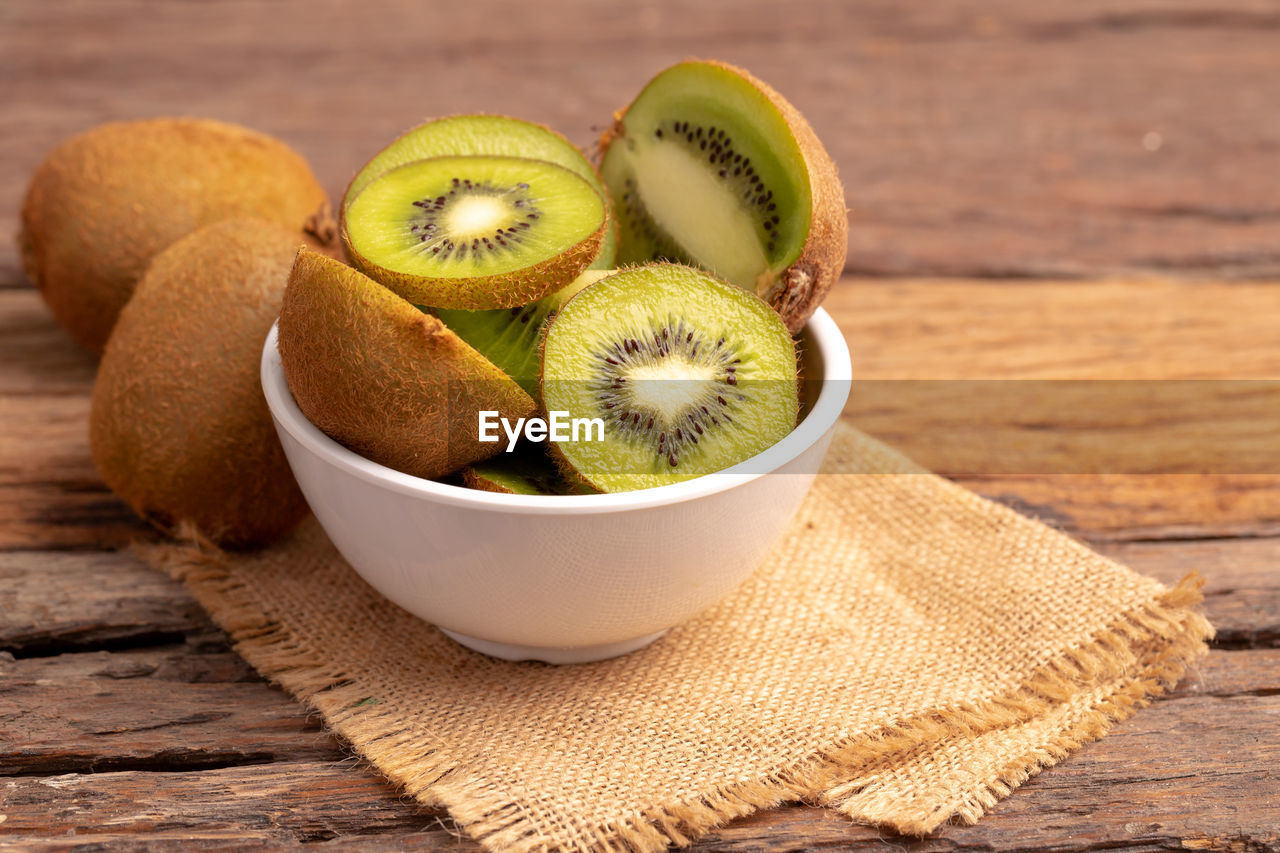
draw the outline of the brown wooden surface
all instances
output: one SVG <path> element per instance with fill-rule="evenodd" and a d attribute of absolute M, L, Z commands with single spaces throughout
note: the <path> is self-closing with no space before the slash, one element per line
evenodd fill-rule
<path fill-rule="evenodd" d="M 1026 785 L 974 827 L 948 826 L 926 841 L 897 838 L 800 804 L 732 823 L 697 845 L 700 850 L 913 849 L 925 850 L 1280 849 L 1280 467 L 1187 469 L 1155 416 L 1126 424 L 1118 438 L 1159 448 L 1139 466 L 1066 474 L 1062 463 L 1095 424 L 1079 417 L 1044 423 L 1002 413 L 967 380 L 1280 379 L 1280 217 L 1280 5 L 1262 0 L 1119 0 L 805 4 L 746 2 L 530 5 L 300 2 L 149 5 L 111 0 L 0 4 L 0 232 L 12 233 L 25 180 L 45 150 L 67 135 L 106 119 L 186 112 L 239 121 L 284 137 L 306 154 L 335 195 L 368 153 L 423 116 L 463 111 L 500 111 L 550 123 L 583 145 L 656 69 L 690 54 L 746 64 L 806 112 L 841 167 L 851 208 L 849 275 L 826 303 L 851 344 L 857 375 L 889 393 L 856 393 L 846 416 L 964 484 L 1078 536 L 1139 571 L 1170 582 L 1195 568 L 1207 577 L 1205 610 L 1218 629 L 1214 654 L 1175 693 Z M 420 810 L 362 765 L 304 709 L 246 668 L 183 589 L 117 548 L 151 534 L 101 485 L 88 456 L 85 423 L 94 364 L 54 327 L 7 242 L 0 244 L 0 849 L 278 849 L 473 850 L 445 817 Z M 990 437 L 1002 454 L 963 453 L 937 438 L 966 429 Z M 1265 424 L 1274 389 L 1261 387 L 1240 422 Z M 1232 404 L 1225 389 L 1202 392 L 1206 412 Z M 926 398 L 898 382 L 934 379 Z"/>

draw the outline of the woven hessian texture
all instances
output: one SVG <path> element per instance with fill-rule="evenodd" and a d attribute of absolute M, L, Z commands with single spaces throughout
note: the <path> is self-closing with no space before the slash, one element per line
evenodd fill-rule
<path fill-rule="evenodd" d="M 152 548 L 147 558 L 183 579 L 256 669 L 316 709 L 373 766 L 424 804 L 445 807 L 465 831 L 493 850 L 659 850 L 754 810 L 797 799 L 829 805 L 852 818 L 916 835 L 932 832 L 949 819 L 972 821 L 1013 788 L 1172 686 L 1204 649 L 1212 628 L 1191 607 L 1200 600 L 1195 581 L 1170 590 L 1094 553 L 1067 537 L 924 471 L 868 437 L 842 426 L 823 470 L 789 534 L 755 575 L 726 601 L 641 651 L 612 661 L 565 667 L 498 661 L 473 653 L 381 598 L 344 563 L 313 521 L 271 552 L 232 556 L 192 545 Z"/>

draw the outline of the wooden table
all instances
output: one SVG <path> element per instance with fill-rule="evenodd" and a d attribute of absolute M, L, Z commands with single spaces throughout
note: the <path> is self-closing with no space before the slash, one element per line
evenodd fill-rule
<path fill-rule="evenodd" d="M 239 2 L 152 5 L 106 0 L 60 3 L 8 0 L 0 10 L 0 231 L 13 233 L 25 180 L 44 152 L 64 136 L 106 119 L 187 112 L 238 121 L 284 137 L 306 154 L 335 196 L 365 157 L 420 116 L 465 111 L 505 112 L 547 122 L 584 145 L 653 71 L 688 54 L 742 63 L 786 93 L 809 117 L 839 163 L 852 206 L 849 269 L 826 305 L 847 333 L 860 379 L 1272 379 L 1280 370 L 1280 91 L 1279 6 L 1263 0 L 1080 0 L 1072 3 L 768 4 L 763 2 L 641 3 L 614 10 L 583 1 L 506 8 L 490 4 Z M 280 849 L 324 841 L 321 850 L 473 849 L 444 816 L 423 812 L 372 773 L 287 695 L 256 677 L 182 589 L 118 548 L 150 534 L 98 481 L 86 447 L 86 417 L 94 364 L 55 328 L 6 243 L 0 263 L 0 849 Z M 1227 473 L 1170 473 L 1155 463 L 1134 471 L 1004 473 L 975 456 L 956 462 L 936 441 L 955 413 L 855 394 L 847 417 L 976 490 L 1066 530 L 1136 569 L 1169 582 L 1196 568 L 1208 578 L 1206 611 L 1219 630 L 1212 655 L 1176 692 L 1004 800 L 976 827 L 949 826 L 923 842 L 891 837 L 801 804 L 739 820 L 708 837 L 698 849 L 1280 850 L 1280 466 Z M 1002 441 L 1030 433 L 1070 441 L 1080 424 L 1026 423 L 975 408 L 981 427 Z"/>

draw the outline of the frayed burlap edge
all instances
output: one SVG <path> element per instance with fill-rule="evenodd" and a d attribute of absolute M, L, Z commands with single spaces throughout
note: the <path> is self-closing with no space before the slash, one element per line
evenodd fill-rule
<path fill-rule="evenodd" d="M 924 739 L 909 738 L 904 749 L 889 749 L 869 760 L 874 764 L 888 764 L 924 747 L 1028 723 L 1074 697 L 1085 687 L 1102 688 L 1096 701 L 1087 707 L 1073 723 L 1044 742 L 1031 743 L 981 783 L 956 798 L 910 809 L 882 786 L 839 783 L 827 789 L 820 801 L 859 821 L 884 826 L 904 834 L 927 835 L 952 818 L 969 825 L 1023 783 L 1086 744 L 1100 739 L 1116 724 L 1175 687 L 1189 668 L 1208 653 L 1206 641 L 1213 636 L 1213 628 L 1199 613 L 1189 609 L 1202 601 L 1203 578 L 1193 573 L 1142 606 L 1128 612 L 1086 644 L 1061 654 L 1039 670 L 1014 694 L 941 716 L 940 726 Z"/>
<path fill-rule="evenodd" d="M 840 742 L 752 782 L 728 785 L 692 798 L 636 813 L 597 827 L 595 835 L 576 847 L 583 851 L 654 853 L 674 844 L 683 846 L 727 821 L 790 801 L 804 800 L 831 806 L 854 819 L 914 835 L 927 835 L 952 818 L 971 824 L 1016 787 L 1086 743 L 1101 738 L 1111 727 L 1175 686 L 1190 665 L 1205 654 L 1213 629 L 1192 607 L 1200 602 L 1203 580 L 1193 573 L 1119 618 L 1089 642 L 1049 660 L 1012 693 L 910 719 Z M 365 693 L 353 674 L 329 665 L 321 651 L 307 648 L 267 615 L 231 574 L 227 556 L 189 530 L 186 544 L 137 546 L 143 558 L 182 582 L 234 641 L 236 650 L 258 671 L 322 714 L 328 725 L 390 781 L 427 806 L 443 806 L 466 833 L 491 850 L 536 851 L 549 849 L 545 838 L 520 806 L 490 780 L 463 777 L 457 765 L 444 758 L 430 739 L 414 733 L 392 709 L 360 703 Z M 1072 726 L 1047 742 L 1030 748 L 956 802 L 926 803 L 910 810 L 874 786 L 849 788 L 848 780 L 863 775 L 868 767 L 887 764 L 941 741 L 972 736 L 1028 722 L 1088 687 L 1110 682 L 1116 684 Z"/>

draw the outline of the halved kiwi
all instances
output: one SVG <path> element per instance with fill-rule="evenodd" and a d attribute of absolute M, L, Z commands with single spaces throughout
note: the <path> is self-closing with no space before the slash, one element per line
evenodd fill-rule
<path fill-rule="evenodd" d="M 443 476 L 499 452 L 503 444 L 478 441 L 478 412 L 490 409 L 511 420 L 532 415 L 537 405 L 520 387 L 440 322 L 348 266 L 303 248 L 292 267 L 279 319 L 279 349 L 288 385 L 303 414 L 326 434 L 370 460 L 425 479 Z"/>
<path fill-rule="evenodd" d="M 658 74 L 600 139 L 604 156 L 601 171 L 619 221 L 618 265 L 665 259 L 697 265 L 767 300 L 783 317 L 791 331 L 799 331 L 841 272 L 847 251 L 847 221 L 842 188 L 831 159 L 803 116 L 777 92 L 742 69 L 712 61 L 685 61 Z"/>
<path fill-rule="evenodd" d="M 343 208 L 371 181 L 384 172 L 413 161 L 443 156 L 510 156 L 532 158 L 554 163 L 574 172 L 587 181 L 604 197 L 605 191 L 595 168 L 576 146 L 560 134 L 540 124 L 505 116 L 476 114 L 450 116 L 426 122 L 407 131 L 371 159 L 357 174 L 346 191 Z M 614 264 L 616 237 L 614 224 L 610 220 L 600 252 L 589 268 L 610 269 Z"/>
<path fill-rule="evenodd" d="M 542 383 L 544 410 L 566 412 L 566 419 L 602 420 L 603 438 L 583 427 L 576 440 L 555 441 L 554 448 L 570 476 L 600 491 L 622 491 L 663 485 L 718 471 L 754 456 L 780 440 L 795 427 L 799 408 L 795 346 L 779 316 L 758 297 L 692 268 L 674 264 L 655 264 L 619 272 L 590 286 L 568 301 L 549 323 L 544 337 Z"/>
<path fill-rule="evenodd" d="M 433 311 L 454 332 L 511 377 L 535 399 L 539 398 L 540 348 L 542 334 L 548 320 L 572 297 L 586 287 L 612 273 L 604 270 L 587 270 L 567 286 L 529 305 L 488 311 L 466 311 L 439 309 Z"/>
<path fill-rule="evenodd" d="M 354 263 L 373 278 L 417 304 L 454 309 L 508 308 L 528 304 L 568 284 L 598 255 L 607 214 L 602 196 L 581 176 L 550 162 L 510 157 L 438 157 L 402 165 L 374 177 L 348 204 L 343 220 L 343 236 Z"/>

